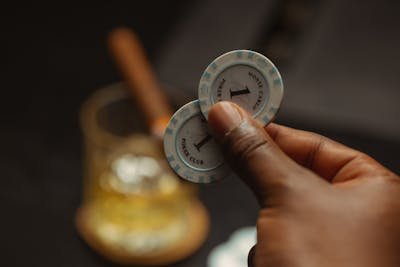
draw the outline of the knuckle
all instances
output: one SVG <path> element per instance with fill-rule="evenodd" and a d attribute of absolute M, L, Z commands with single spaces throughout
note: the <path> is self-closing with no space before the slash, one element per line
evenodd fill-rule
<path fill-rule="evenodd" d="M 381 175 L 377 175 L 372 177 L 371 179 L 375 185 L 376 186 L 379 188 L 386 188 L 400 192 L 400 179 L 394 175 L 388 172 L 389 173 L 381 173 Z"/>
<path fill-rule="evenodd" d="M 361 151 L 357 158 L 360 164 L 369 165 L 373 164 L 375 161 L 368 155 L 362 152 Z"/>
<path fill-rule="evenodd" d="M 380 164 L 374 159 L 368 155 L 364 153 L 360 153 L 356 159 L 358 168 L 369 174 L 374 177 L 374 180 L 379 181 L 380 181 L 384 184 L 398 184 L 400 181 L 399 176 L 398 176 Z"/>
<path fill-rule="evenodd" d="M 366 185 L 369 189 L 373 189 L 368 191 L 374 196 L 369 203 L 370 207 L 373 214 L 377 213 L 381 216 L 385 215 L 392 212 L 394 207 L 399 211 L 400 209 L 400 198 L 398 197 L 400 194 L 400 181 L 399 177 L 392 173 L 388 171 L 387 173 L 383 173 L 368 177 L 368 182 Z M 376 207 L 372 209 L 371 207 Z"/>
<path fill-rule="evenodd" d="M 313 137 L 314 135 L 316 141 L 313 143 L 311 148 L 306 158 L 305 165 L 307 167 L 312 169 L 315 161 L 315 159 L 320 152 L 323 148 L 328 140 L 327 138 L 321 135 L 317 134 L 313 134 Z"/>
<path fill-rule="evenodd" d="M 392 173 L 388 174 L 387 178 L 387 182 L 390 186 L 394 186 L 398 188 L 400 191 L 400 177 Z"/>

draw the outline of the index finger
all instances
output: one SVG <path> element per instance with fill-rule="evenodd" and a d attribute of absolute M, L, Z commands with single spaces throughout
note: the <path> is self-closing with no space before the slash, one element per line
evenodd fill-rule
<path fill-rule="evenodd" d="M 328 138 L 315 133 L 295 129 L 273 123 L 264 128 L 275 142 L 285 153 L 299 164 L 313 171 L 322 177 L 329 181 L 336 180 L 348 180 L 343 177 L 335 177 L 344 167 L 360 158 L 367 157 L 363 153 L 343 145 Z"/>

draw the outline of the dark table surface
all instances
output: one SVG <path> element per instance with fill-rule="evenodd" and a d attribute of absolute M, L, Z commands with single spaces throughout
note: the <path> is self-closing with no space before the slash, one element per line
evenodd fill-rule
<path fill-rule="evenodd" d="M 157 57 L 157 51 L 191 1 L 158 1 L 156 9 L 152 1 L 139 4 L 87 4 L 79 6 L 13 6 L 4 9 L 2 39 L 4 71 L 2 77 L 0 152 L 1 185 L 0 190 L 0 206 L 2 213 L 0 223 L 1 266 L 113 266 L 90 250 L 77 234 L 73 222 L 74 214 L 80 202 L 82 189 L 81 136 L 78 123 L 78 111 L 81 104 L 95 89 L 121 79 L 110 59 L 104 41 L 108 31 L 119 24 L 134 27 L 142 38 L 152 60 Z M 200 196 L 210 212 L 212 223 L 210 235 L 203 247 L 195 255 L 175 266 L 205 266 L 207 255 L 214 246 L 225 241 L 234 230 L 241 226 L 254 225 L 257 214 L 257 204 L 247 188 L 237 178 L 230 178 L 215 185 L 201 186 Z M 398 157 L 400 142 L 382 140 L 349 132 L 339 132 L 332 129 L 323 129 L 286 118 L 281 122 L 292 126 L 316 131 L 370 154 L 385 165 L 398 173 L 400 169 Z"/>

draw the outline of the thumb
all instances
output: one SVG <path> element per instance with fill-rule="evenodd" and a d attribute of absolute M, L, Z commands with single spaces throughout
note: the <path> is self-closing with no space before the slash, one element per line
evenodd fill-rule
<path fill-rule="evenodd" d="M 280 199 L 282 194 L 294 188 L 300 183 L 298 177 L 305 176 L 308 171 L 296 163 L 290 158 L 278 147 L 260 124 L 255 120 L 245 111 L 235 104 L 230 102 L 219 102 L 211 108 L 208 117 L 208 123 L 216 139 L 222 146 L 223 152 L 231 168 L 247 183 L 257 196 L 259 201 L 262 206 L 270 204 L 270 201 L 274 202 L 274 195 Z"/>

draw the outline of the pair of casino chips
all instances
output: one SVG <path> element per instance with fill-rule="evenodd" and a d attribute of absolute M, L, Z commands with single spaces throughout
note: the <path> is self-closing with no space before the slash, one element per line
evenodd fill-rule
<path fill-rule="evenodd" d="M 215 59 L 206 69 L 201 77 L 198 89 L 198 99 L 184 105 L 173 115 L 166 129 L 164 136 L 164 149 L 167 161 L 175 172 L 181 177 L 192 182 L 201 183 L 209 183 L 220 179 L 228 175 L 230 171 L 229 167 L 225 164 L 224 159 L 218 146 L 210 133 L 207 122 L 208 113 L 212 105 L 220 101 L 232 101 L 246 110 L 255 118 L 265 125 L 272 121 L 279 109 L 283 96 L 283 82 L 278 70 L 270 60 L 261 54 L 248 50 L 235 50 L 224 54 Z"/>

